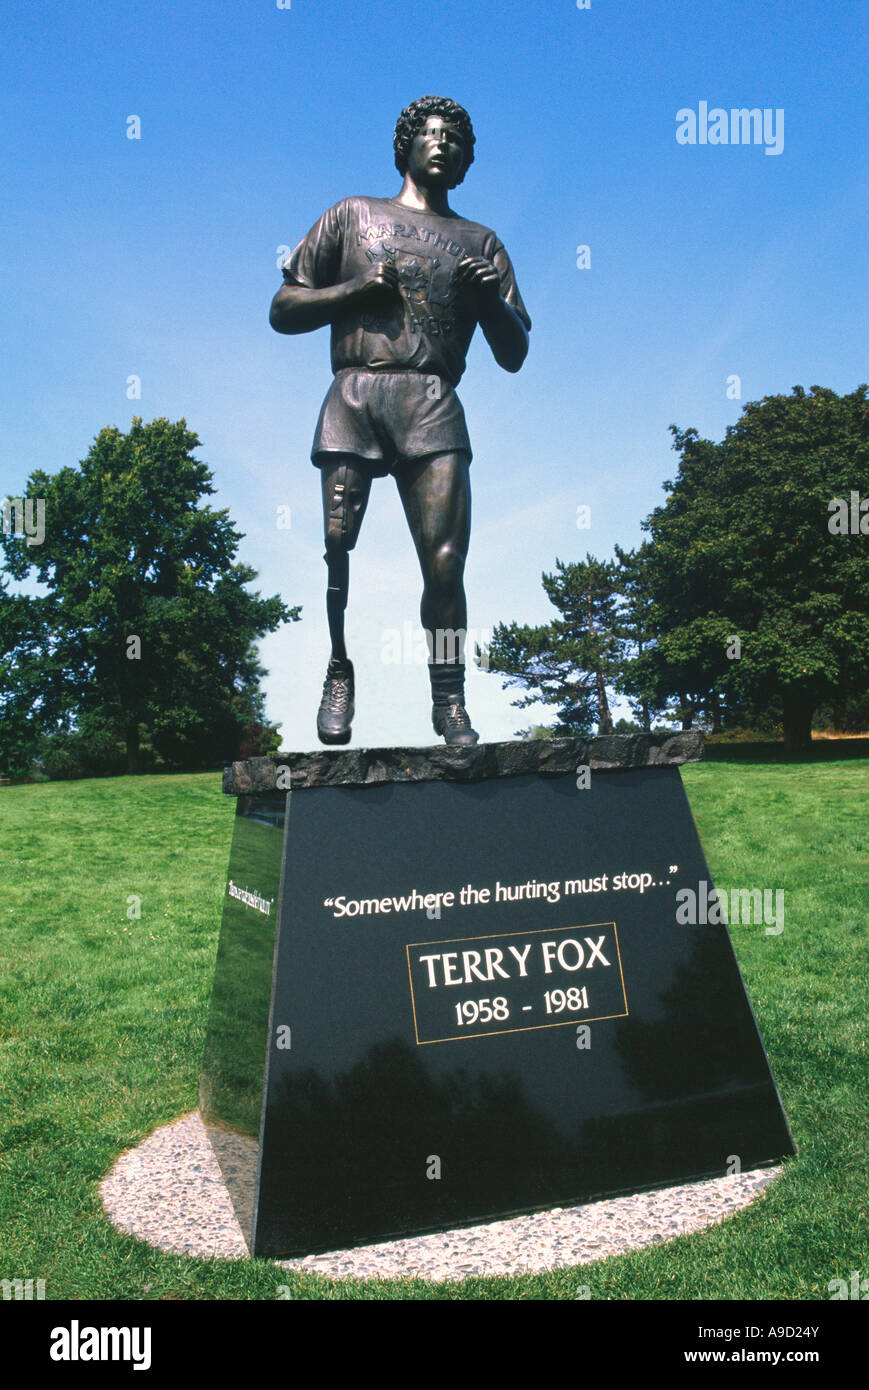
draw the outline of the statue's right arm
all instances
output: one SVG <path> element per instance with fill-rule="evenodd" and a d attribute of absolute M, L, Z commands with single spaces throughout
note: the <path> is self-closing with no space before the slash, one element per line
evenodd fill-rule
<path fill-rule="evenodd" d="M 284 283 L 275 295 L 270 308 L 269 321 L 275 331 L 285 334 L 298 334 L 314 330 L 331 323 L 338 313 L 347 309 L 352 297 L 353 281 L 319 290 Z"/>
<path fill-rule="evenodd" d="M 386 296 L 394 297 L 399 286 L 396 269 L 390 263 L 376 263 L 349 281 L 320 289 L 314 289 L 296 284 L 284 283 L 275 295 L 270 308 L 269 321 L 275 331 L 285 334 L 297 334 L 312 331 L 332 323 L 335 319 L 355 310 L 375 304 Z"/>

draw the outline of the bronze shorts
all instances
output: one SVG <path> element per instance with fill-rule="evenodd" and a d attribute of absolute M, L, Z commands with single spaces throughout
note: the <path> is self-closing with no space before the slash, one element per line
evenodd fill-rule
<path fill-rule="evenodd" d="M 322 406 L 311 451 L 312 463 L 319 465 L 324 454 L 347 453 L 369 460 L 372 476 L 386 476 L 403 462 L 433 454 L 464 451 L 470 461 L 472 454 L 463 408 L 452 386 L 441 376 L 413 371 L 396 372 L 346 369 L 338 371 Z"/>

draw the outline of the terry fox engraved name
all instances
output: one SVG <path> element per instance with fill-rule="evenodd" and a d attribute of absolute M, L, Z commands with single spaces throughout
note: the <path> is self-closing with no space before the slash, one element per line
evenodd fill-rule
<path fill-rule="evenodd" d="M 627 1016 L 628 1011 L 615 922 L 410 944 L 406 947 L 416 1043 L 419 1045 L 574 1024 Z"/>

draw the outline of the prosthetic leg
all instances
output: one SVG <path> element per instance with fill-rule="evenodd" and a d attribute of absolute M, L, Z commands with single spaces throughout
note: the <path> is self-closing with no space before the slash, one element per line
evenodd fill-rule
<path fill-rule="evenodd" d="M 355 712 L 355 689 L 353 664 L 346 656 L 343 639 L 343 616 L 346 608 L 349 585 L 349 557 L 346 551 L 330 554 L 328 547 L 324 557 L 328 566 L 327 611 L 330 629 L 340 620 L 341 635 L 340 646 L 344 655 L 333 655 L 329 661 L 317 718 L 318 739 L 324 744 L 341 745 L 350 742 L 352 718 Z"/>
<path fill-rule="evenodd" d="M 349 593 L 349 553 L 355 545 L 370 490 L 370 479 L 343 460 L 323 471 L 323 490 L 326 550 L 324 556 L 328 568 L 327 613 L 332 649 L 317 718 L 318 739 L 324 744 L 341 745 L 348 743 L 351 737 L 351 723 L 355 710 L 354 668 L 347 655 L 344 637 L 344 617 Z"/>

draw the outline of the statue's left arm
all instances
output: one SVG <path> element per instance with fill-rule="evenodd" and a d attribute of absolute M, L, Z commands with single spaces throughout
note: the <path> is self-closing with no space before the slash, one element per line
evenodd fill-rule
<path fill-rule="evenodd" d="M 492 301 L 491 307 L 480 313 L 480 325 L 497 363 L 506 370 L 515 373 L 521 368 L 527 355 L 530 335 L 518 315 L 498 293 L 497 300 Z"/>
<path fill-rule="evenodd" d="M 530 321 L 515 288 L 510 263 L 502 247 L 498 245 L 506 270 L 502 270 L 495 261 L 482 257 L 469 257 L 462 260 L 456 268 L 456 280 L 461 290 L 474 298 L 477 317 L 495 359 L 501 367 L 510 372 L 517 372 L 523 364 L 528 352 Z M 508 280 L 508 293 L 514 294 L 521 309 L 521 314 L 509 304 L 503 294 L 504 280 Z"/>

